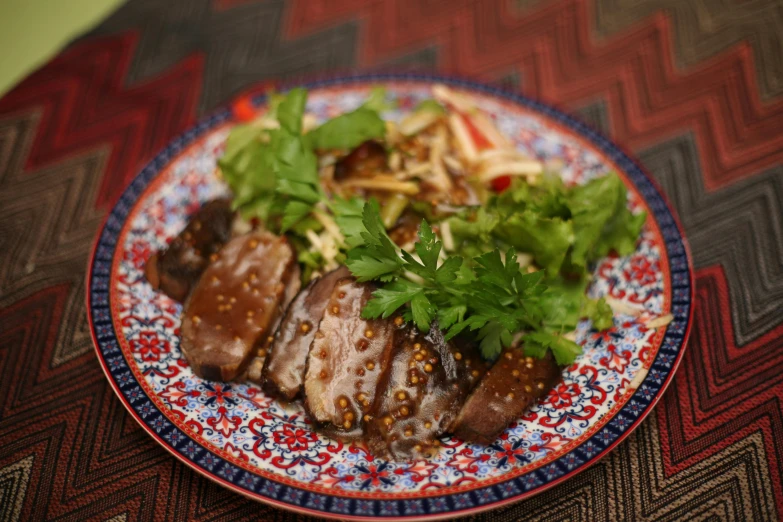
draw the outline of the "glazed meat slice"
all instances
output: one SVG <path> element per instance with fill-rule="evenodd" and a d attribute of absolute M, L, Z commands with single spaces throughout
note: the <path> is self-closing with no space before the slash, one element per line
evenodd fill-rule
<path fill-rule="evenodd" d="M 352 278 L 342 278 L 335 284 L 310 348 L 307 360 L 304 386 L 305 398 L 304 405 L 311 419 L 323 426 L 328 433 L 350 439 L 362 436 L 363 418 L 372 405 L 378 381 L 387 367 L 391 353 L 394 324 L 391 320 L 366 320 L 361 318 L 361 311 L 374 289 L 371 285 L 358 283 Z"/>
<path fill-rule="evenodd" d="M 235 379 L 240 382 L 249 381 L 261 384 L 262 380 L 262 372 L 267 355 L 274 338 L 274 333 L 269 335 L 260 337 L 256 342 L 253 349 L 253 356 L 245 371 Z M 275 321 L 268 332 L 276 332 L 278 328 L 285 311 L 289 306 L 301 288 L 301 271 L 297 263 L 295 264 L 287 280 L 283 282 L 286 288 L 283 299 L 278 307 Z"/>
<path fill-rule="evenodd" d="M 550 352 L 542 359 L 526 357 L 521 349 L 509 348 L 504 351 L 467 399 L 451 429 L 454 434 L 466 441 L 487 444 L 493 443 L 504 429 L 513 421 L 519 418 L 526 410 L 547 393 L 561 379 L 561 369 L 556 364 Z"/>
<path fill-rule="evenodd" d="M 304 383 L 304 376 L 308 353 L 319 323 L 337 281 L 351 274 L 344 266 L 328 273 L 324 276 L 310 282 L 297 296 L 288 308 L 277 331 L 264 365 L 262 381 L 265 392 L 285 400 L 292 400 L 300 394 Z M 251 374 L 251 380 L 255 380 Z"/>
<path fill-rule="evenodd" d="M 448 342 L 454 345 L 455 350 L 460 353 L 460 357 L 455 354 L 455 360 L 464 355 L 465 372 L 462 374 L 467 381 L 467 393 L 469 394 L 478 384 L 487 372 L 488 366 L 481 356 L 475 344 L 460 337 L 456 337 Z M 445 432 L 450 432 L 453 425 L 456 420 L 456 415 L 446 427 Z"/>
<path fill-rule="evenodd" d="M 406 460 L 430 456 L 436 452 L 440 442 L 437 438 L 444 433 L 455 419 L 472 387 L 484 372 L 484 366 L 477 351 L 470 345 L 458 346 L 445 341 L 437 325 L 433 324 L 429 332 L 422 335 L 414 325 L 405 326 L 395 334 L 393 353 L 389 368 L 379 385 L 369 420 L 366 427 L 367 442 L 372 453 L 376 457 Z"/>
<path fill-rule="evenodd" d="M 301 289 L 301 270 L 298 263 L 294 263 L 293 267 L 287 280 L 285 283 L 286 286 L 283 299 L 278 307 L 277 316 L 271 330 L 273 333 L 277 331 L 286 311 Z"/>
<path fill-rule="evenodd" d="M 208 264 L 211 256 L 219 251 L 222 246 L 230 239 L 232 222 L 234 214 L 230 207 L 230 201 L 226 199 L 217 199 L 209 202 L 202 206 L 200 210 L 193 215 L 184 230 L 174 238 L 166 249 L 152 255 L 147 262 L 145 268 L 145 276 L 153 287 L 162 291 L 176 301 L 184 302 L 191 290 Z"/>
<path fill-rule="evenodd" d="M 286 239 L 264 232 L 254 232 L 236 238 L 228 242 L 204 272 L 187 302 L 183 314 L 181 347 L 184 354 L 196 374 L 207 379 L 227 381 L 239 375 L 249 361 L 254 345 L 259 338 L 268 336 L 279 312 L 279 306 L 285 295 L 285 284 L 295 264 L 295 254 Z"/>

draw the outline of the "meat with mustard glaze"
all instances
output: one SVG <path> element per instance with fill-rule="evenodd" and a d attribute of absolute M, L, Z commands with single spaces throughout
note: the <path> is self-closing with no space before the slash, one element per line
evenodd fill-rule
<path fill-rule="evenodd" d="M 234 213 L 231 209 L 230 201 L 226 199 L 218 199 L 206 203 L 191 218 L 184 230 L 171 241 L 167 248 L 152 255 L 145 265 L 145 276 L 153 287 L 162 291 L 176 301 L 184 302 L 210 261 L 210 257 L 217 253 L 231 237 L 231 229 Z"/>
<path fill-rule="evenodd" d="M 467 399 L 451 429 L 456 436 L 466 441 L 487 444 L 493 443 L 506 427 L 520 416 L 538 400 L 546 395 L 561 378 L 561 368 L 557 366 L 551 352 L 541 359 L 526 356 L 520 348 L 507 348 L 501 355 Z"/>
<path fill-rule="evenodd" d="M 438 437 L 450 428 L 471 389 L 478 381 L 485 371 L 484 365 L 477 351 L 470 345 L 458 346 L 445 340 L 437 325 L 433 324 L 429 332 L 423 335 L 414 325 L 404 326 L 395 333 L 394 346 L 389 369 L 379 384 L 369 420 L 366 427 L 367 442 L 372 454 L 377 457 L 405 460 L 431 456 L 436 453 L 440 444 Z M 402 322 L 400 317 L 396 322 Z"/>
<path fill-rule="evenodd" d="M 254 354 L 244 373 L 243 373 L 235 379 L 240 382 L 249 381 L 261 384 L 262 380 L 262 371 L 274 337 L 274 333 L 278 330 L 281 320 L 285 312 L 301 288 L 301 271 L 297 263 L 295 264 L 290 274 L 285 282 L 286 289 L 282 300 L 278 308 L 277 318 L 269 330 L 272 334 L 260 337 L 256 342 L 253 349 Z"/>
<path fill-rule="evenodd" d="M 304 376 L 308 353 L 317 328 L 337 281 L 351 274 L 346 267 L 342 266 L 310 282 L 296 297 L 288 308 L 277 331 L 267 356 L 260 382 L 250 377 L 253 381 L 263 385 L 264 391 L 271 395 L 289 401 L 300 395 L 304 384 Z"/>
<path fill-rule="evenodd" d="M 304 405 L 309 417 L 323 427 L 328 434 L 353 439 L 361 436 L 365 417 L 372 405 L 379 379 L 387 367 L 391 353 L 394 323 L 388 320 L 366 320 L 361 318 L 361 310 L 370 298 L 374 287 L 368 284 L 357 283 L 354 278 L 342 278 L 335 284 L 310 348 L 307 360 L 304 385 L 305 398 Z"/>
<path fill-rule="evenodd" d="M 279 306 L 285 295 L 285 284 L 296 263 L 294 252 L 286 239 L 264 232 L 254 232 L 236 238 L 228 242 L 204 272 L 187 302 L 183 312 L 181 349 L 196 374 L 205 379 L 229 381 L 241 373 L 249 361 L 257 340 L 269 336 L 273 325 L 279 314 Z"/>

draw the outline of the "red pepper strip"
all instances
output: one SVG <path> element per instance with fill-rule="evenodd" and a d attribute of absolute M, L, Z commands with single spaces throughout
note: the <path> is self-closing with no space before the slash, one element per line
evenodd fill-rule
<path fill-rule="evenodd" d="M 486 137 L 475 125 L 472 121 L 471 118 L 464 114 L 460 114 L 476 147 L 477 151 L 493 148 L 493 144 Z"/>
<path fill-rule="evenodd" d="M 467 128 L 471 138 L 479 151 L 494 148 L 493 144 L 489 141 L 483 133 L 475 126 L 470 118 L 464 114 L 460 114 Z M 491 181 L 491 186 L 495 192 L 500 193 L 508 189 L 511 184 L 511 177 L 506 175 L 495 178 Z"/>
<path fill-rule="evenodd" d="M 246 95 L 237 99 L 232 105 L 232 111 L 235 118 L 236 119 L 241 122 L 249 122 L 256 118 L 257 110 L 252 101 L 250 95 Z"/>

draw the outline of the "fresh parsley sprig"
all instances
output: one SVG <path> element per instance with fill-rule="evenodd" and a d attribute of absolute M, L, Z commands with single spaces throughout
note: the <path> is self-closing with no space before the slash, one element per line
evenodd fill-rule
<path fill-rule="evenodd" d="M 404 264 L 398 253 L 398 248 L 387 234 L 380 217 L 379 207 L 375 199 L 363 204 L 361 227 L 358 231 L 358 237 L 349 235 L 352 231 L 344 231 L 345 237 L 352 237 L 355 248 L 349 251 L 346 264 L 359 282 L 378 280 L 390 283 L 402 268 Z M 336 222 L 341 223 L 339 215 Z"/>
<path fill-rule="evenodd" d="M 526 332 L 524 339 L 532 355 L 542 357 L 547 350 L 551 350 L 559 364 L 570 364 L 581 351 L 580 346 L 560 334 L 573 330 L 581 317 L 590 317 L 599 328 L 611 327 L 611 310 L 603 300 L 592 300 L 585 296 L 587 279 L 570 282 L 550 282 L 543 271 L 529 273 L 519 264 L 514 247 L 503 253 L 496 248 L 477 256 L 468 262 L 458 255 L 442 255 L 442 243 L 425 219 L 421 223 L 414 254 L 400 249 L 391 241 L 383 227 L 377 203 L 354 200 L 336 200 L 332 207 L 337 222 L 351 247 L 347 255 L 346 264 L 358 281 L 376 281 L 380 286 L 362 311 L 364 318 L 387 318 L 398 312 L 425 332 L 436 319 L 447 340 L 470 331 L 479 342 L 483 356 L 488 359 L 496 358 L 504 346 L 509 346 L 518 332 Z"/>
<path fill-rule="evenodd" d="M 356 110 L 331 119 L 307 134 L 303 134 L 303 119 L 308 93 L 304 88 L 293 88 L 284 95 L 271 95 L 267 118 L 275 118 L 280 128 L 269 128 L 254 122 L 234 127 L 228 137 L 225 151 L 218 163 L 225 179 L 234 193 L 234 207 L 240 210 L 245 217 L 257 217 L 279 232 L 286 232 L 299 223 L 306 222 L 316 204 L 327 199 L 319 180 L 315 150 L 332 149 L 350 150 L 368 139 L 381 139 L 385 134 L 385 124 L 378 112 L 391 108 L 383 88 L 374 88 L 367 101 Z"/>
<path fill-rule="evenodd" d="M 449 297 L 446 285 L 455 281 L 457 272 L 462 265 L 462 259 L 454 255 L 438 266 L 442 244 L 426 221 L 422 222 L 419 233 L 419 240 L 415 246 L 417 258 L 409 252 L 399 249 L 388 236 L 383 225 L 377 202 L 373 200 L 363 204 L 360 222 L 358 218 L 357 199 L 349 202 L 342 200 L 333 206 L 335 218 L 351 248 L 348 252 L 346 264 L 359 282 L 375 280 L 386 284 L 375 292 L 363 311 L 364 318 L 389 317 L 404 305 L 409 304 L 404 313 L 406 319 L 413 320 L 421 330 L 428 330 L 438 311 L 448 305 Z"/>
<path fill-rule="evenodd" d="M 474 258 L 474 269 L 464 263 L 461 256 L 441 256 L 442 243 L 426 220 L 422 221 L 414 254 L 397 248 L 384 230 L 377 203 L 370 201 L 363 206 L 361 222 L 358 222 L 356 202 L 349 204 L 343 201 L 335 208 L 337 222 L 348 225 L 342 230 L 347 238 L 353 238 L 354 247 L 349 251 L 346 264 L 358 281 L 377 281 L 382 284 L 362 311 L 364 318 L 387 318 L 401 310 L 406 320 L 413 320 L 420 330 L 426 331 L 436 318 L 449 339 L 467 330 L 475 332 L 484 356 L 490 359 L 496 357 L 504 346 L 510 345 L 514 334 L 521 330 L 536 330 L 542 328 L 544 312 L 539 301 L 546 288 L 542 283 L 543 273 L 526 274 L 522 271 L 513 248 L 503 255 L 496 249 Z M 557 360 L 568 359 L 567 354 L 562 354 Z"/>

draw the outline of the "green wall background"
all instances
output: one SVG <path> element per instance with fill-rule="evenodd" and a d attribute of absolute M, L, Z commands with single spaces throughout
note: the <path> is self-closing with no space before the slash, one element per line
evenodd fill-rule
<path fill-rule="evenodd" d="M 65 45 L 75 37 L 94 26 L 121 4 L 124 0 L 0 0 L 0 96 L 6 92 L 27 75 L 52 57 Z"/>

